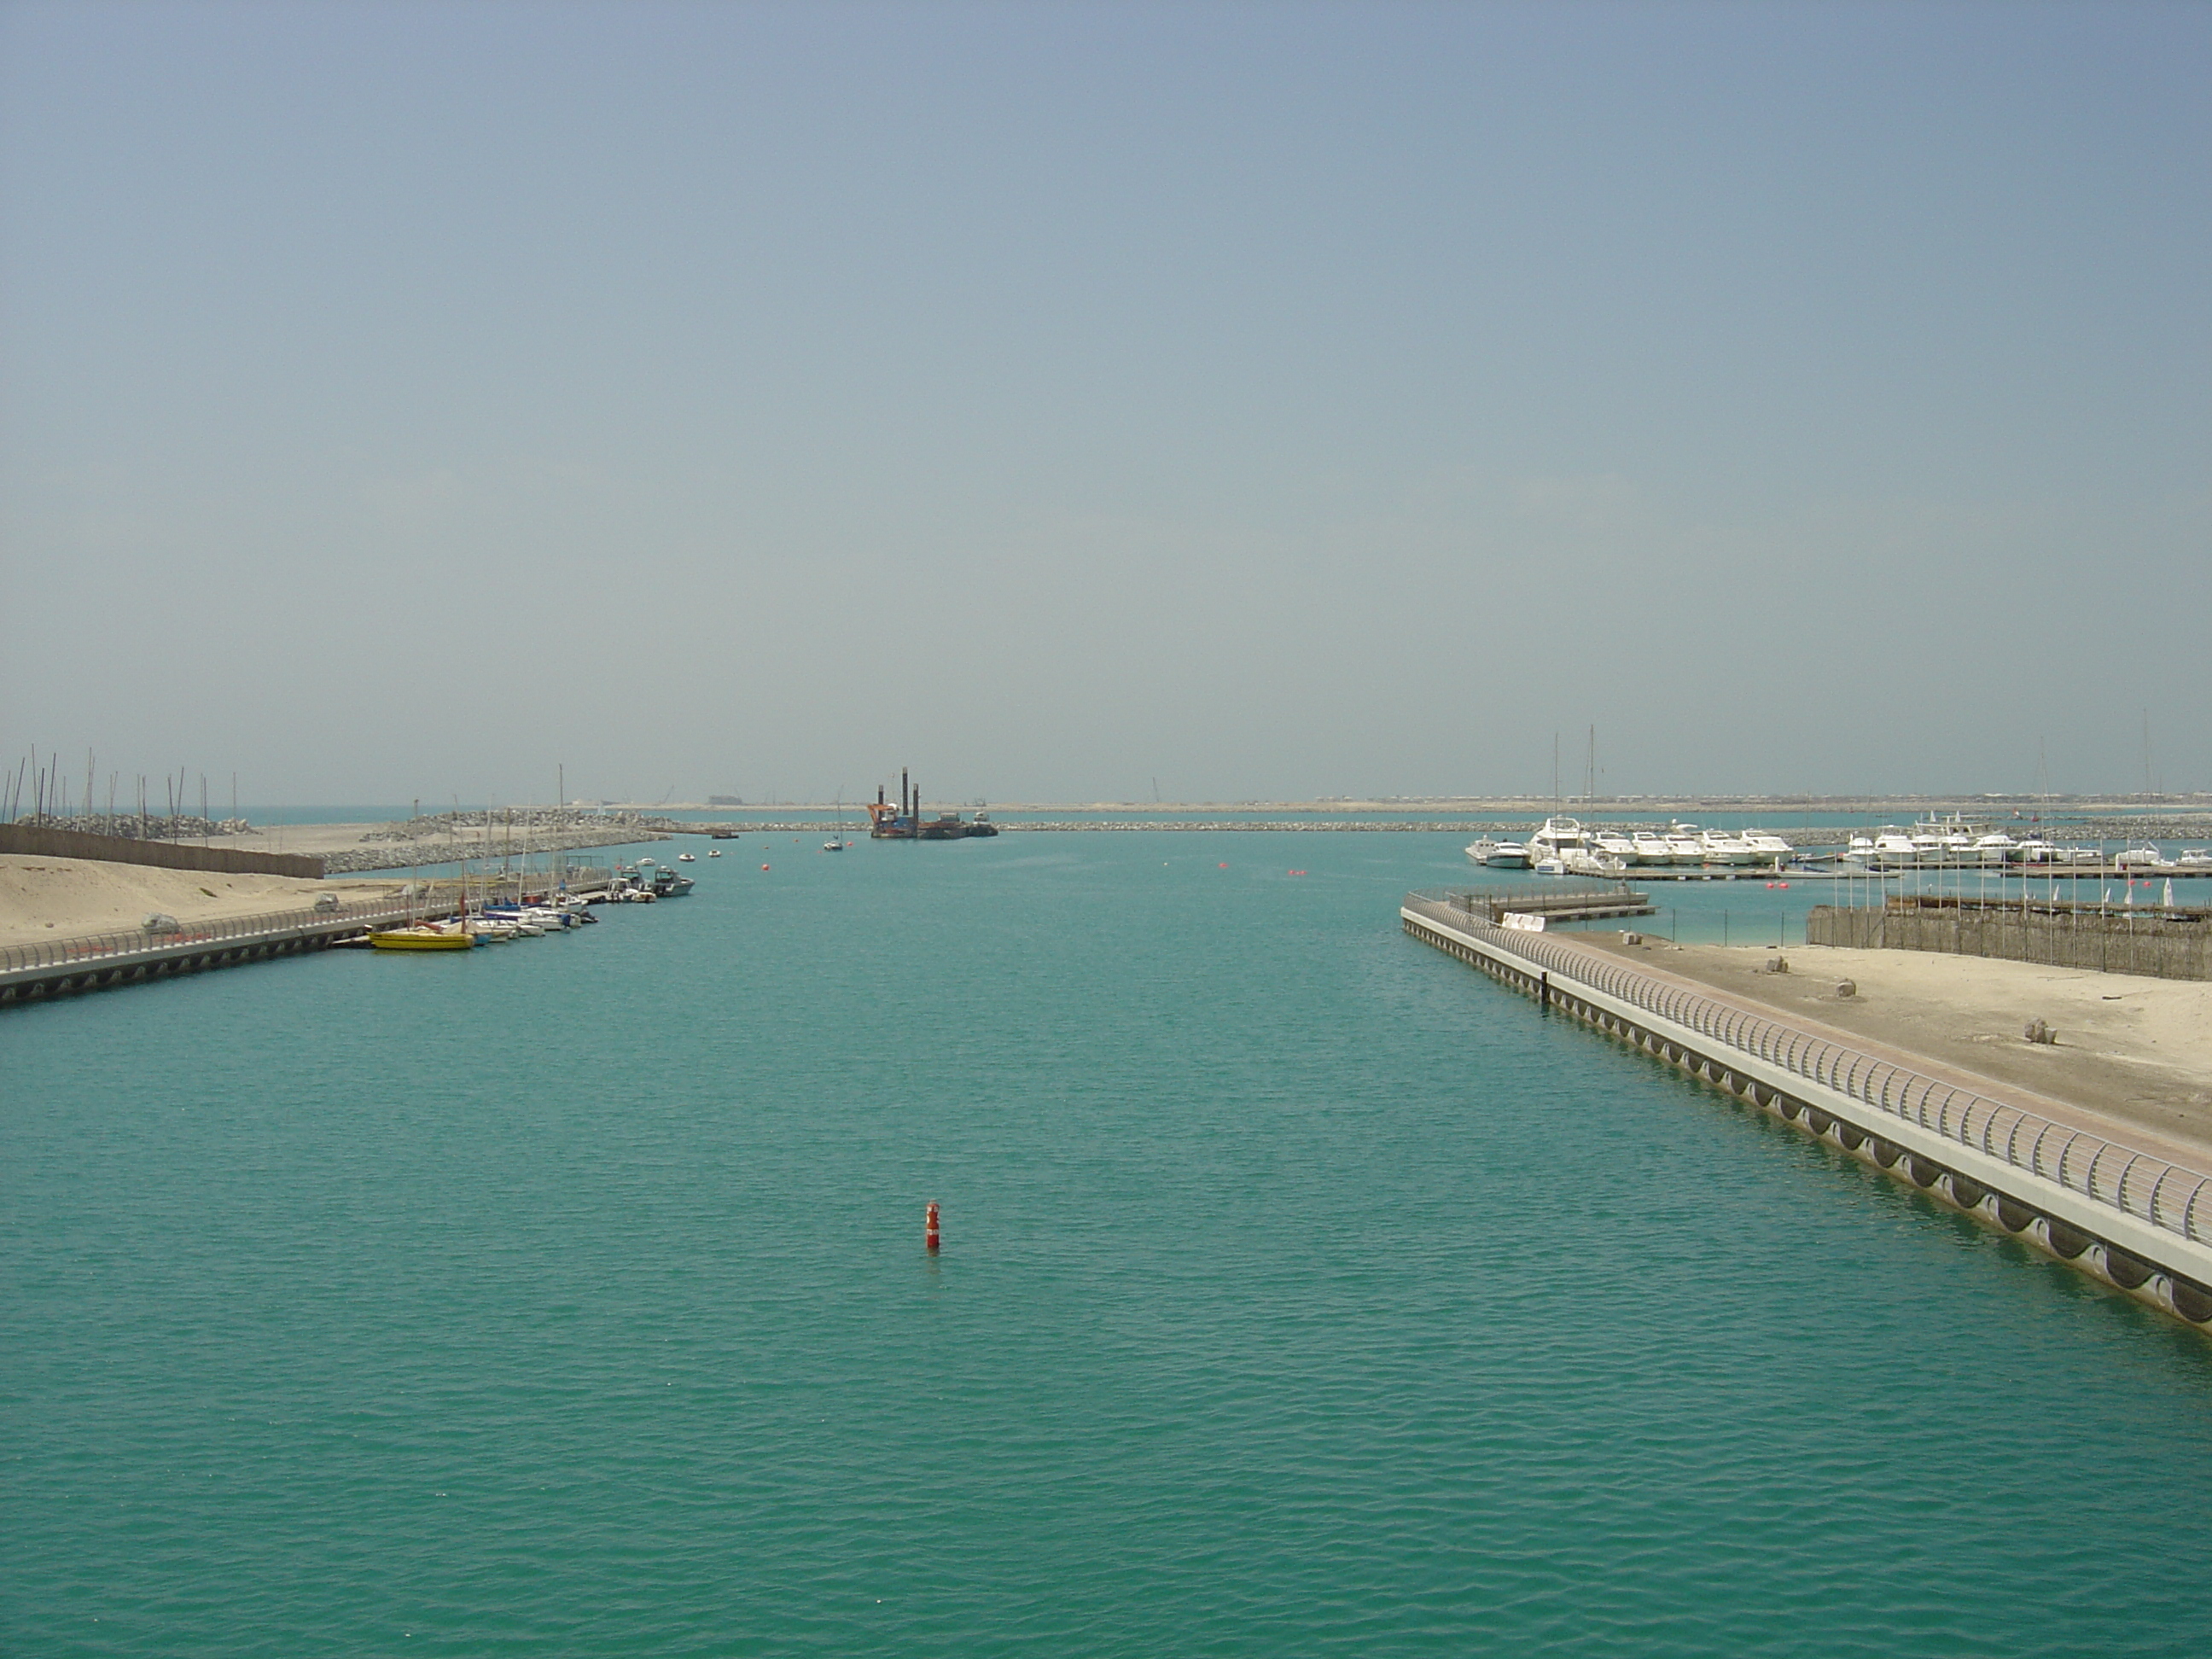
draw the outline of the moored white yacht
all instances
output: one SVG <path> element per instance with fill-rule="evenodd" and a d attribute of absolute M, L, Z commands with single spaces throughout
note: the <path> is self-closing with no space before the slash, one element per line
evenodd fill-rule
<path fill-rule="evenodd" d="M 1701 832 L 1698 837 L 1705 863 L 1723 866 L 1743 866 L 1753 862 L 1757 855 L 1747 840 L 1739 836 L 1730 836 L 1720 831 L 1708 830 Z"/>
<path fill-rule="evenodd" d="M 1921 854 L 1915 839 L 1893 825 L 1877 833 L 1872 839 L 1869 854 L 1871 862 L 1875 867 L 1893 868 L 1910 867 L 1922 861 Z"/>
<path fill-rule="evenodd" d="M 1553 817 L 1547 819 L 1543 826 L 1529 836 L 1528 846 L 1531 855 L 1538 860 L 1563 854 L 1569 850 L 1585 852 L 1592 850 L 1590 836 L 1577 819 L 1568 817 Z"/>
<path fill-rule="evenodd" d="M 2167 860 L 2155 846 L 2145 843 L 2123 850 L 2114 855 L 2113 863 L 2116 868 L 2144 869 L 2171 869 L 2179 867 L 2176 862 Z"/>
<path fill-rule="evenodd" d="M 1969 860 L 1987 866 L 2002 866 L 2009 860 L 2014 850 L 2019 844 L 2008 833 L 1995 831 L 1975 838 L 1969 853 Z"/>
<path fill-rule="evenodd" d="M 1465 850 L 1467 856 L 1476 864 L 1496 868 L 1528 869 L 1533 861 L 1529 849 L 1521 843 L 1483 838 L 1468 846 Z"/>
<path fill-rule="evenodd" d="M 1645 831 L 1637 831 L 1632 837 L 1634 863 L 1650 866 L 1664 866 L 1673 862 L 1673 854 L 1665 836 Z"/>
<path fill-rule="evenodd" d="M 1741 837 L 1752 850 L 1756 861 L 1771 860 L 1778 865 L 1788 860 L 1796 850 L 1786 839 L 1766 831 L 1747 829 L 1741 833 Z"/>
<path fill-rule="evenodd" d="M 1706 854 L 1698 825 L 1678 822 L 1674 823 L 1666 839 L 1671 862 L 1679 865 L 1698 866 L 1706 862 Z"/>

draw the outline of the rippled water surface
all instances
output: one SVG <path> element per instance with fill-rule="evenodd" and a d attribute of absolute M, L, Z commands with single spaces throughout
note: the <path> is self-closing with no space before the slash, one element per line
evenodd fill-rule
<path fill-rule="evenodd" d="M 10 1654 L 2176 1654 L 2204 1650 L 2212 1537 L 2212 1346 L 1629 1052 L 1557 1021 L 1396 930 L 1401 892 L 1467 876 L 1455 837 L 1122 835 L 853 848 L 746 837 L 682 902 L 614 911 L 584 933 L 449 957 L 335 953 L 2 1013 L 0 1649 Z M 921 1205 L 944 1205 L 945 1253 L 921 1250 Z"/>

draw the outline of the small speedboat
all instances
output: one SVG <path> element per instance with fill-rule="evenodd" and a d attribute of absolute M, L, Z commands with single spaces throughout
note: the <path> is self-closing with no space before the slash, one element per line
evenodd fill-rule
<path fill-rule="evenodd" d="M 841 852 L 846 849 L 846 843 L 840 838 L 834 838 L 823 844 L 822 850 L 828 852 Z"/>
<path fill-rule="evenodd" d="M 678 862 L 696 862 L 696 856 L 688 851 L 678 854 Z"/>
<path fill-rule="evenodd" d="M 720 849 L 710 849 L 706 857 L 712 859 L 716 859 L 723 856 Z"/>
<path fill-rule="evenodd" d="M 1474 862 L 1488 867 L 1521 869 L 1529 868 L 1533 860 L 1528 847 L 1519 842 L 1500 842 L 1485 838 L 1472 844 L 1465 849 L 1467 856 Z"/>

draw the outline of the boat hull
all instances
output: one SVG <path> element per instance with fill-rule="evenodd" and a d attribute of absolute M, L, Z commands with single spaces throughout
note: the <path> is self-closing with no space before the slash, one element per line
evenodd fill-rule
<path fill-rule="evenodd" d="M 368 940 L 373 948 L 388 951 L 465 951 L 473 948 L 478 942 L 476 937 L 465 933 L 445 933 L 430 931 L 395 930 L 369 934 Z"/>

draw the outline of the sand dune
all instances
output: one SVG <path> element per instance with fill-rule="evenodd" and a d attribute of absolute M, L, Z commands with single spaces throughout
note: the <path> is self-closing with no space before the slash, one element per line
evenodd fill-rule
<path fill-rule="evenodd" d="M 309 907 L 322 892 L 336 893 L 345 902 L 395 894 L 404 879 L 322 881 L 264 875 L 187 871 L 24 854 L 0 854 L 0 946 L 138 928 L 149 913 L 161 912 L 189 923 Z"/>

